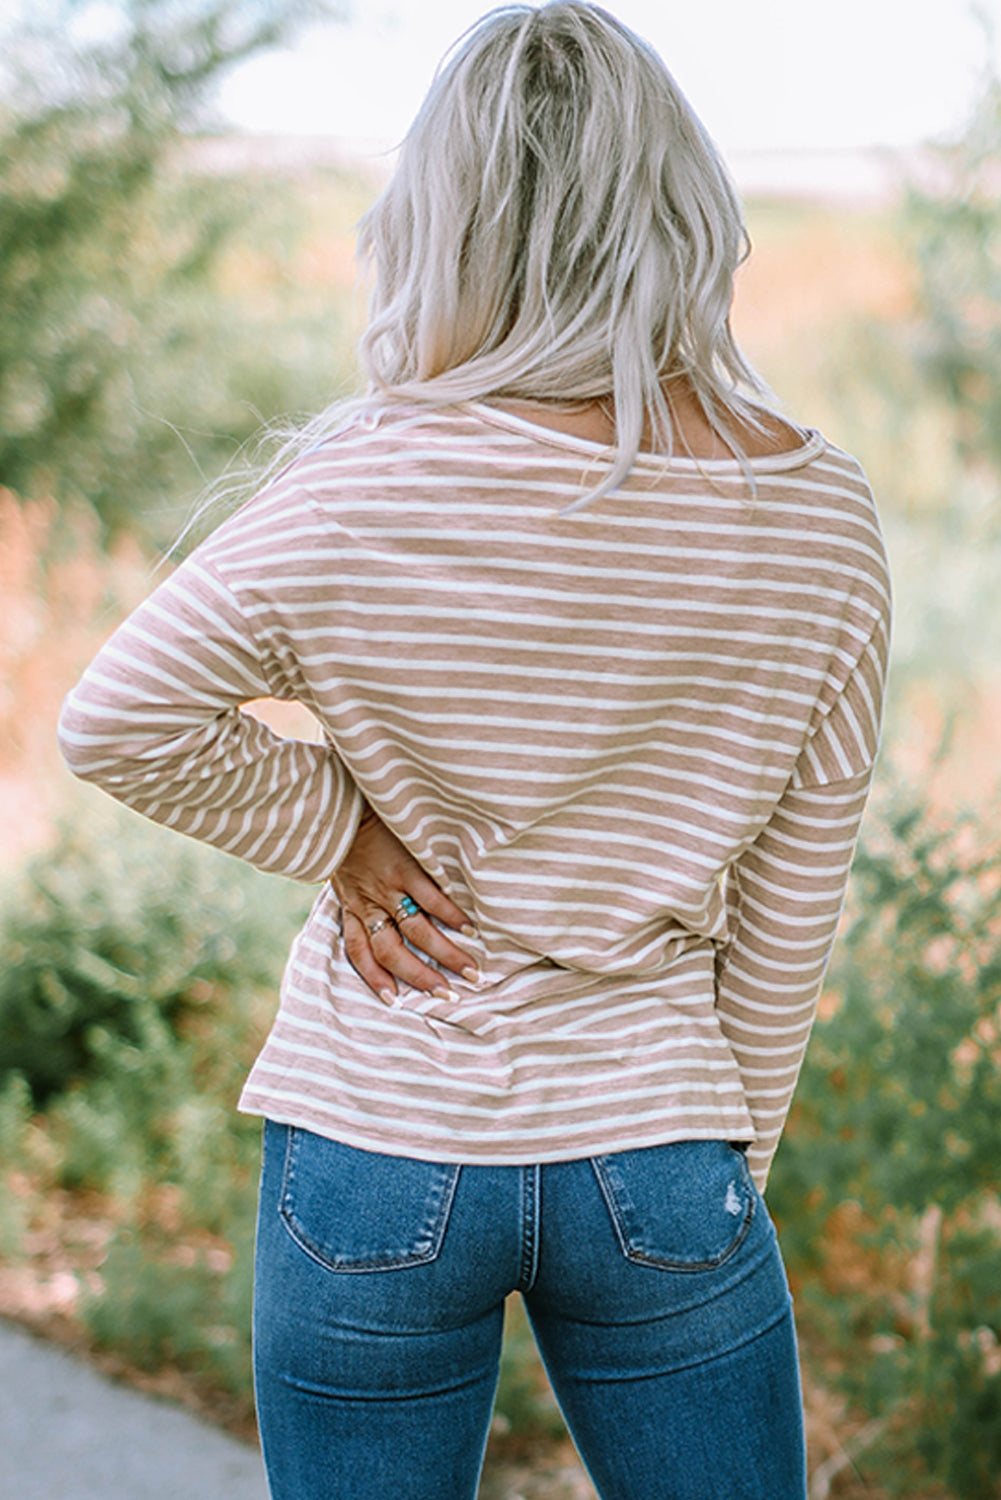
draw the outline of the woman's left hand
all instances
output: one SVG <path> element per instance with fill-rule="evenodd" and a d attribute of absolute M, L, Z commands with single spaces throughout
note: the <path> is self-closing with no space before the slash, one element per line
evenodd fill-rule
<path fill-rule="evenodd" d="M 349 961 L 366 984 L 387 1003 L 395 1001 L 397 979 L 412 987 L 445 998 L 449 995 L 447 980 L 406 945 L 412 945 L 444 967 L 472 982 L 479 978 L 474 959 L 455 944 L 430 920 L 432 916 L 454 929 L 473 935 L 475 931 L 467 915 L 446 895 L 382 821 L 368 807 L 345 859 L 328 879 L 340 903 L 344 946 Z"/>

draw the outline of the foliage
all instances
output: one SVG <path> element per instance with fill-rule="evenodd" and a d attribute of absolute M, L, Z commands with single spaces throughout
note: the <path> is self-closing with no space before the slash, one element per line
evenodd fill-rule
<path fill-rule="evenodd" d="M 566 1436 L 566 1428 L 540 1361 L 522 1300 L 515 1296 L 509 1299 L 505 1312 L 505 1327 L 498 1387 L 495 1403 L 495 1427 L 514 1444 L 546 1438 L 553 1440 Z"/>
<path fill-rule="evenodd" d="M 912 185 L 906 202 L 906 224 L 916 253 L 922 318 L 917 344 L 918 360 L 932 386 L 945 394 L 957 417 L 959 446 L 967 457 L 988 459 L 995 472 L 1001 472 L 1001 201 L 997 192 L 1001 161 L 1001 78 L 991 76 L 962 139 L 937 151 L 942 184 L 929 186 Z"/>
<path fill-rule="evenodd" d="M 997 1142 L 1001 1134 L 1001 850 L 971 818 L 940 826 L 924 808 L 907 805 L 889 810 L 863 844 L 856 861 L 849 922 L 833 975 L 840 999 L 833 1016 L 814 1036 L 805 1077 L 827 1081 L 822 1126 L 804 1105 L 799 1121 L 799 1139 L 809 1138 L 818 1176 L 838 1195 L 850 1190 L 868 1212 L 888 1203 L 915 1214 L 935 1203 L 949 1216 L 978 1194 L 1001 1187 Z"/>
<path fill-rule="evenodd" d="M 301 911 L 304 895 L 293 886 L 277 895 L 234 861 L 214 857 L 172 837 L 140 831 L 136 819 L 121 815 L 104 823 L 85 822 L 65 831 L 56 846 L 31 864 L 2 915 L 5 962 L 0 978 L 0 1081 L 15 1070 L 27 1080 L 37 1105 L 86 1075 L 128 1077 L 124 1056 L 109 1057 L 109 1050 L 124 1045 L 156 1057 L 158 1032 L 193 1026 L 200 1013 L 231 995 L 258 990 L 273 976 L 276 957 L 291 936 L 293 911 Z"/>
<path fill-rule="evenodd" d="M 236 1097 L 271 1015 L 283 958 L 310 896 L 305 889 L 266 876 L 119 812 L 101 823 L 77 826 L 33 866 L 5 911 L 8 963 L 0 989 L 0 1033 L 5 1039 L 6 1084 L 0 1089 L 0 1139 L 6 1171 L 31 1184 L 36 1207 L 60 1192 L 95 1196 L 109 1233 L 80 1308 L 95 1340 L 147 1371 L 173 1364 L 239 1398 L 238 1412 L 250 1412 L 250 1313 L 259 1121 L 235 1114 Z M 16 1257 L 31 1214 L 16 1192 L 0 1193 L 0 1233 L 6 1255 Z"/>
<path fill-rule="evenodd" d="M 944 1480 L 958 1500 L 986 1500 L 997 1495 L 999 1403 L 1001 1392 L 1001 1162 L 1001 846 L 990 825 L 962 819 L 944 827 L 922 806 L 888 806 L 857 859 L 848 922 L 833 975 L 828 1017 L 818 1024 L 799 1086 L 793 1120 L 779 1157 L 770 1197 L 793 1273 L 804 1283 L 800 1309 L 811 1330 L 844 1358 L 845 1387 L 862 1407 L 892 1419 L 870 1462 L 892 1495 L 916 1493 L 918 1480 Z M 912 1469 L 915 1456 L 925 1465 L 923 1476 Z"/>
<path fill-rule="evenodd" d="M 1001 78 L 990 73 L 966 128 L 955 140 L 926 147 L 902 188 L 902 202 L 894 211 L 892 233 L 898 261 L 894 295 L 886 295 L 887 306 L 831 330 L 824 343 L 822 405 L 830 405 L 831 421 L 846 444 L 861 455 L 884 507 L 938 528 L 938 540 L 954 552 L 957 540 L 969 542 L 967 557 L 978 544 L 996 547 L 1001 476 L 1001 132 Z M 976 645 L 976 627 L 967 634 Z"/>
<path fill-rule="evenodd" d="M 4 1079 L 0 1086 L 0 1152 L 7 1167 L 31 1178 L 40 1196 L 58 1189 L 102 1195 L 109 1235 L 80 1310 L 95 1342 L 147 1372 L 174 1366 L 234 1397 L 237 1417 L 251 1409 L 250 1337 L 259 1122 L 234 1113 L 235 1100 L 272 1008 L 280 964 L 309 894 L 121 813 L 100 821 L 78 820 L 15 887 L 4 918 L 8 968 L 0 980 L 0 1023 Z M 559 1435 L 564 1431 L 520 1306 L 510 1307 L 497 1403 L 497 1415 L 509 1443 Z M 9 1192 L 0 1196 L 0 1252 L 15 1257 L 28 1229 L 25 1204 Z"/>
<path fill-rule="evenodd" d="M 102 1265 L 101 1290 L 90 1298 L 84 1315 L 97 1346 L 115 1351 L 146 1371 L 170 1365 L 205 1375 L 249 1406 L 252 1375 L 250 1342 L 254 1240 L 252 1216 L 230 1224 L 227 1251 L 216 1252 L 215 1262 L 206 1250 L 178 1258 L 173 1240 L 160 1229 L 119 1231 Z M 253 1189 L 243 1194 L 248 1203 L 253 1203 Z"/>
<path fill-rule="evenodd" d="M 287 201 L 278 188 L 179 172 L 191 138 L 184 136 L 213 81 L 231 64 L 284 38 L 323 5 L 315 0 L 265 0 L 239 6 L 228 0 L 127 0 L 120 13 L 121 27 L 103 42 L 74 41 L 74 21 L 86 7 L 69 0 L 39 9 L 3 40 L 11 93 L 0 126 L 0 481 L 26 496 L 52 495 L 62 504 L 81 497 L 92 503 L 106 524 L 164 536 L 162 517 L 136 522 L 136 513 L 200 482 L 200 471 L 217 469 L 258 426 L 262 415 L 299 405 L 303 386 L 279 356 L 261 363 L 258 342 L 247 343 L 243 318 L 220 292 L 215 273 L 236 236 L 275 242 L 290 228 Z M 336 380 L 336 362 L 324 375 Z"/>

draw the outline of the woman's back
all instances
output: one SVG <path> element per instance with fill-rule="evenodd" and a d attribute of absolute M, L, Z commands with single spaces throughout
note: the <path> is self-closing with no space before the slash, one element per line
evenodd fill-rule
<path fill-rule="evenodd" d="M 405 990 L 394 1012 L 371 994 L 341 951 L 334 893 L 323 892 L 288 966 L 281 1015 L 244 1094 L 245 1108 L 286 1116 L 356 1144 L 469 1159 L 550 1159 L 701 1133 L 749 1139 L 748 1093 L 726 1028 L 730 996 L 716 969 L 738 932 L 733 884 L 763 829 L 783 829 L 782 800 L 844 782 L 842 816 L 860 801 L 875 747 L 886 616 L 885 564 L 869 491 L 856 463 L 811 433 L 795 448 L 752 459 L 756 495 L 737 461 L 641 456 L 626 486 L 567 515 L 603 450 L 593 443 L 484 405 L 439 410 L 393 405 L 303 458 L 210 538 L 164 588 L 117 642 L 132 667 L 124 690 L 84 681 L 77 709 L 111 726 L 88 750 L 95 767 L 151 733 L 159 712 L 155 686 L 167 664 L 197 702 L 225 662 L 264 661 L 270 693 L 304 700 L 321 720 L 331 748 L 369 804 L 478 923 L 481 984 L 456 980 L 453 1002 Z M 806 1005 L 843 887 L 845 848 L 836 826 L 829 846 L 811 852 L 814 924 L 770 872 L 769 924 L 768 1017 L 756 1024 L 753 995 L 742 1012 L 752 1048 L 778 1023 L 787 1029 L 781 1054 L 759 1071 L 780 1125 L 810 1021 Z M 203 821 L 214 774 L 210 756 L 192 767 L 186 817 Z M 798 808 L 815 826 L 828 814 Z M 136 702 L 135 675 L 151 684 Z"/>

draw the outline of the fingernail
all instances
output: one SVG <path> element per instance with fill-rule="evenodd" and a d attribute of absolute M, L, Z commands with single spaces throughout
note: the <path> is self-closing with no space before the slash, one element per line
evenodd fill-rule
<path fill-rule="evenodd" d="M 474 966 L 469 966 L 461 970 L 462 977 L 471 983 L 475 983 L 479 981 L 480 975 L 478 970 Z"/>
<path fill-rule="evenodd" d="M 396 996 L 394 992 L 387 988 L 385 988 L 379 991 L 379 997 L 387 1004 L 391 1005 L 396 1001 Z"/>
<path fill-rule="evenodd" d="M 436 998 L 443 1000 L 451 1000 L 455 998 L 453 992 L 446 988 L 440 986 L 433 989 L 430 993 Z"/>
<path fill-rule="evenodd" d="M 471 923 L 466 923 L 461 926 L 460 931 L 464 936 L 472 938 L 477 936 L 477 930 Z"/>

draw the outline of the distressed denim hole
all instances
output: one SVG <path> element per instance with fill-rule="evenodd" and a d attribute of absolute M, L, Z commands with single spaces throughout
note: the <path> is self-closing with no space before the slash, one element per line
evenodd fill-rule
<path fill-rule="evenodd" d="M 754 1214 L 756 1197 L 744 1153 L 723 1141 L 685 1141 L 597 1157 L 592 1164 L 623 1254 L 633 1263 L 677 1271 L 713 1270 L 734 1255 L 747 1235 Z"/>

